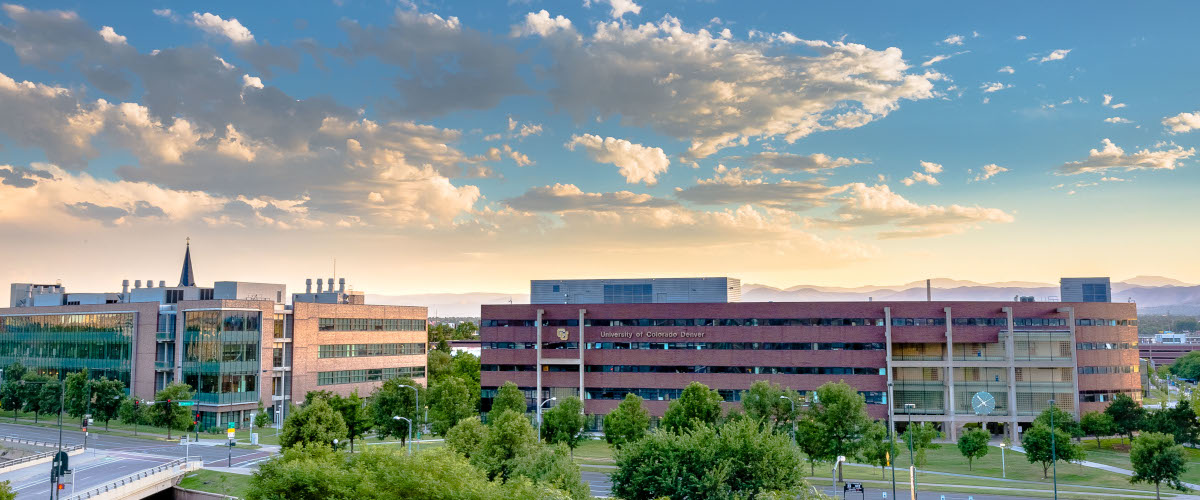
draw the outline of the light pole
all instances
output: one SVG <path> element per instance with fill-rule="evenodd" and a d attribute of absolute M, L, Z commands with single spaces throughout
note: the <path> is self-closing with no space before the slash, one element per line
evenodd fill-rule
<path fill-rule="evenodd" d="M 397 421 L 401 420 L 405 421 L 408 425 L 408 433 L 409 437 L 408 442 L 408 453 L 411 457 L 412 449 L 412 421 L 407 418 L 399 416 L 394 416 L 393 419 Z"/>
<path fill-rule="evenodd" d="M 889 401 L 888 422 L 888 438 L 889 442 L 888 457 L 891 466 L 892 478 L 892 499 L 896 498 L 895 468 L 894 445 L 894 433 L 892 417 L 894 410 L 894 402 Z M 893 382 L 887 382 L 888 389 L 887 398 L 893 398 Z"/>
<path fill-rule="evenodd" d="M 542 421 L 543 419 L 541 410 L 538 413 L 538 437 L 540 442 L 542 439 Z M 556 397 L 551 397 L 541 403 L 539 409 L 544 407 L 548 402 L 556 401 Z"/>
<path fill-rule="evenodd" d="M 1050 429 L 1052 449 L 1053 484 L 1054 492 L 1054 500 L 1057 500 L 1057 487 L 1056 464 L 1055 430 L 1054 424 L 1055 400 L 1051 399 L 1048 403 L 1050 407 Z"/>
<path fill-rule="evenodd" d="M 917 494 L 915 474 L 915 465 L 913 447 L 912 424 L 912 414 L 910 410 L 915 409 L 915 404 L 909 403 L 904 405 L 905 412 L 908 417 L 908 424 L 906 430 L 908 434 L 908 442 L 910 450 L 910 486 L 911 498 L 915 500 Z"/>
<path fill-rule="evenodd" d="M 413 386 L 401 384 L 399 387 L 406 387 L 414 390 L 415 397 L 414 418 L 418 415 L 420 411 L 419 396 L 419 392 L 417 388 Z M 409 421 L 410 429 L 410 435 L 409 437 L 411 441 L 411 421 Z M 418 446 L 418 452 L 419 450 L 419 444 Z M 411 443 L 410 446 L 411 449 Z"/>
<path fill-rule="evenodd" d="M 846 460 L 846 456 L 838 456 L 834 465 L 833 469 L 831 473 L 832 487 L 836 495 L 837 474 L 840 464 Z"/>
<path fill-rule="evenodd" d="M 1006 478 L 1005 457 L 1005 451 L 1006 447 L 1005 443 L 1000 443 L 1000 447 L 1002 455 L 1002 478 Z"/>
<path fill-rule="evenodd" d="M 795 402 L 792 398 L 782 394 L 779 398 L 788 400 L 791 404 L 791 418 L 792 422 L 791 437 L 794 443 L 795 439 L 796 426 L 795 419 Z"/>

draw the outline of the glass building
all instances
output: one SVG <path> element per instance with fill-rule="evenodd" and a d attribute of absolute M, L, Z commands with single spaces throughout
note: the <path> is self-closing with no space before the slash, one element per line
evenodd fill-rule
<path fill-rule="evenodd" d="M 14 362 L 20 362 L 32 372 L 61 378 L 70 372 L 86 370 L 91 378 L 105 377 L 121 381 L 129 388 L 131 380 L 131 365 L 135 324 L 133 312 L 117 313 L 46 314 L 42 315 L 0 316 L 0 365 L 7 366 Z"/>

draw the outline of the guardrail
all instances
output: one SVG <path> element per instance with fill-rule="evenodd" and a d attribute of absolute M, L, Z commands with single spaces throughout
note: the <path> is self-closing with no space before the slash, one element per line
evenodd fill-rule
<path fill-rule="evenodd" d="M 7 468 L 13 466 L 54 456 L 59 450 L 55 449 L 55 450 L 13 459 L 5 462 L 0 462 L 0 468 Z M 64 447 L 62 451 L 69 453 L 76 450 L 83 449 L 82 445 L 74 445 L 72 446 Z"/>
<path fill-rule="evenodd" d="M 144 479 L 166 472 L 181 472 L 186 471 L 190 462 L 197 462 L 202 464 L 202 460 L 186 459 L 177 459 L 170 462 L 123 477 L 97 487 L 69 496 L 68 500 L 84 499 L 97 497 L 109 492 L 115 491 L 122 487 L 129 485 L 137 481 Z"/>

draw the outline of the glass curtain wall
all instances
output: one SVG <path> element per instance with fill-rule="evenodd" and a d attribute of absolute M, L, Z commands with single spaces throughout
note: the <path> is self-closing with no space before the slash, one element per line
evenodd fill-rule
<path fill-rule="evenodd" d="M 184 381 L 196 391 L 196 399 L 203 404 L 228 404 L 254 402 L 259 399 L 258 385 L 259 357 L 261 346 L 261 328 L 260 313 L 256 311 L 190 311 L 185 313 L 183 368 Z"/>
<path fill-rule="evenodd" d="M 70 372 L 86 369 L 91 378 L 105 377 L 121 381 L 129 388 L 132 347 L 135 328 L 135 313 L 90 313 L 76 314 L 0 317 L 0 366 L 19 361 L 33 372 L 60 378 Z"/>

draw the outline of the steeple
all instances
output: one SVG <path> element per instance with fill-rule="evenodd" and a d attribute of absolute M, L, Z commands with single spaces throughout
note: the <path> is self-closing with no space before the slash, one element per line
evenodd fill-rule
<path fill-rule="evenodd" d="M 187 240 L 187 244 L 180 281 L 178 286 L 182 287 L 187 286 L 196 286 L 192 266 L 190 254 L 190 236 Z"/>

